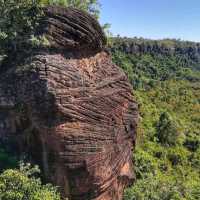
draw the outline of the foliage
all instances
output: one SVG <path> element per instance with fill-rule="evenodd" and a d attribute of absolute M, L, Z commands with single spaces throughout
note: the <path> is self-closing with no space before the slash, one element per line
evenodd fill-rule
<path fill-rule="evenodd" d="M 185 179 L 181 178 L 180 177 L 177 181 L 173 176 L 166 174 L 167 175 L 159 174 L 155 175 L 157 176 L 149 176 L 145 179 L 139 179 L 135 185 L 136 186 L 132 187 L 126 191 L 124 198 L 126 200 L 198 200 L 200 195 L 199 191 L 200 187 L 198 181 L 199 180 L 195 177 L 199 174 L 196 174 L 190 173 L 190 177 Z"/>
<path fill-rule="evenodd" d="M 177 40 L 165 40 L 159 41 L 147 40 L 140 38 L 119 38 L 113 38 L 112 49 L 113 61 L 117 64 L 124 70 L 133 86 L 135 95 L 140 109 L 141 122 L 138 129 L 138 139 L 136 149 L 134 153 L 135 167 L 135 171 L 137 179 L 136 183 L 125 192 L 124 199 L 129 200 L 199 200 L 200 192 L 200 142 L 200 117 L 199 113 L 200 107 L 200 43 L 184 42 Z"/>
<path fill-rule="evenodd" d="M 16 51 L 17 49 L 18 48 L 23 46 L 34 32 L 35 27 L 38 25 L 38 19 L 41 17 L 42 13 L 40 9 L 39 2 L 39 0 L 19 0 L 16 4 L 16 0 L 0 0 L 0 32 L 0 36 L 1 50 L 4 50 L 4 52 L 11 51 Z"/>
<path fill-rule="evenodd" d="M 37 46 L 44 43 L 43 38 L 35 38 L 35 30 L 39 24 L 39 21 L 43 15 L 42 8 L 44 6 L 51 5 L 55 5 L 70 6 L 75 7 L 81 9 L 90 13 L 97 18 L 99 17 L 100 7 L 98 0 L 18 0 L 17 2 L 14 0 L 0 0 L 0 45 L 1 43 L 0 50 L 0 55 L 7 54 L 11 51 L 16 51 L 23 48 L 27 43 L 30 43 Z M 46 40 L 44 44 L 48 43 Z"/>
<path fill-rule="evenodd" d="M 0 199 L 3 200 L 44 200 L 42 199 L 49 200 L 59 200 L 61 199 L 58 192 L 56 188 L 49 184 L 45 185 L 42 185 L 41 182 L 39 178 L 35 178 L 34 175 L 39 172 L 39 171 L 38 167 L 31 168 L 30 164 L 26 165 L 22 164 L 21 165 L 19 170 L 7 170 L 0 174 Z"/>
<path fill-rule="evenodd" d="M 156 127 L 156 135 L 157 137 L 159 142 L 166 145 L 176 145 L 177 143 L 178 135 L 178 131 L 176 125 L 170 117 L 168 113 L 166 112 L 161 113 L 161 114 Z"/>
<path fill-rule="evenodd" d="M 99 4 L 98 0 L 42 0 L 39 2 L 43 5 L 59 5 L 67 7 L 73 7 L 78 8 L 80 9 L 88 12 L 97 18 L 99 18 L 100 10 L 100 2 Z"/>

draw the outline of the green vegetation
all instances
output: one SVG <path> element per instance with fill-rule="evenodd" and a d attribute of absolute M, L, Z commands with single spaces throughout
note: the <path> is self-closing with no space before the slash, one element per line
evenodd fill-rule
<path fill-rule="evenodd" d="M 166 112 L 162 112 L 160 116 L 158 122 L 156 126 L 156 136 L 159 142 L 163 145 L 173 146 L 177 144 L 178 142 L 178 130 L 175 123 L 173 121 L 170 117 L 168 113 Z"/>
<path fill-rule="evenodd" d="M 1 45 L 0 49 L 1 53 L 7 54 L 10 51 L 16 51 L 26 43 L 31 37 L 31 36 L 34 32 L 34 30 L 38 24 L 38 19 L 41 17 L 42 13 L 40 9 L 40 6 L 39 1 L 27 0 L 19 0 L 17 4 L 15 0 L 0 0 L 0 43 Z"/>
<path fill-rule="evenodd" d="M 59 5 L 67 7 L 73 7 L 78 8 L 80 9 L 88 12 L 97 18 L 99 18 L 100 10 L 100 2 L 99 4 L 98 0 L 40 0 L 40 3 L 43 5 Z"/>
<path fill-rule="evenodd" d="M 59 200 L 61 199 L 59 193 L 58 193 L 56 188 L 49 184 L 47 185 L 42 185 L 40 179 L 33 176 L 38 173 L 39 173 L 39 169 L 36 167 L 32 168 L 29 164 L 27 165 L 21 164 L 19 170 L 7 170 L 0 174 L 0 199 L 3 200 L 55 200 Z"/>
<path fill-rule="evenodd" d="M 0 55 L 10 54 L 8 52 L 14 52 L 20 49 L 24 49 L 26 45 L 30 44 L 34 46 L 43 45 L 48 46 L 48 41 L 46 41 L 44 37 L 39 38 L 33 34 L 35 34 L 35 30 L 39 24 L 38 22 L 43 17 L 43 13 L 41 8 L 48 5 L 60 5 L 64 6 L 69 7 L 69 6 L 78 8 L 90 13 L 98 19 L 100 10 L 99 11 L 100 5 L 97 0 L 17 0 L 17 4 L 15 0 L 0 0 Z"/>
<path fill-rule="evenodd" d="M 114 62 L 121 66 L 127 74 L 134 88 L 134 93 L 139 104 L 141 120 L 138 130 L 138 139 L 135 154 L 134 152 L 135 162 L 135 171 L 137 179 L 135 185 L 126 190 L 124 200 L 200 200 L 200 113 L 199 115 L 200 105 L 200 46 L 198 43 L 184 42 L 173 40 L 154 41 L 134 38 L 135 39 L 121 38 L 113 38 L 112 54 Z"/>

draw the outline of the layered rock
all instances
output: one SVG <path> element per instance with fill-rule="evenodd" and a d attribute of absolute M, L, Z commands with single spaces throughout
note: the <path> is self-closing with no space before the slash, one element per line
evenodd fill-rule
<path fill-rule="evenodd" d="M 138 114 L 137 104 L 133 98 L 130 84 L 122 70 L 112 63 L 110 55 L 103 49 L 106 42 L 105 36 L 96 20 L 86 13 L 72 8 L 67 9 L 56 7 L 49 7 L 45 9 L 46 18 L 41 23 L 41 28 L 37 34 L 45 34 L 51 44 L 51 50 L 45 49 L 34 51 L 28 56 L 19 55 L 21 61 L 16 64 L 10 64 L 9 68 L 0 73 L 0 141 L 15 139 L 15 145 L 20 153 L 25 153 L 35 163 L 40 165 L 46 180 L 60 186 L 63 196 L 73 200 L 121 200 L 124 188 L 134 181 L 132 161 L 132 153 L 135 143 Z"/>

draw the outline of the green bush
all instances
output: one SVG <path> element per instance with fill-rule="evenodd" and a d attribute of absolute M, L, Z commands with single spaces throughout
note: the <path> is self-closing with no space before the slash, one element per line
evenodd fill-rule
<path fill-rule="evenodd" d="M 190 152 L 187 152 L 189 151 L 181 146 L 175 146 L 177 147 L 169 148 L 167 152 L 167 157 L 173 166 L 180 165 L 187 165 L 189 157 L 190 157 Z"/>
<path fill-rule="evenodd" d="M 124 200 L 185 200 L 181 194 L 181 191 L 178 190 L 180 189 L 176 187 L 175 182 L 169 178 L 168 177 L 160 176 L 151 176 L 146 179 L 139 180 L 135 185 L 135 186 L 127 190 L 124 197 Z"/>
<path fill-rule="evenodd" d="M 47 5 L 59 5 L 67 7 L 71 6 L 72 7 L 78 8 L 80 9 L 88 12 L 97 18 L 99 17 L 99 13 L 100 3 L 99 4 L 98 0 L 40 0 L 40 4 Z"/>
<path fill-rule="evenodd" d="M 195 135 L 191 134 L 190 135 L 189 134 L 185 140 L 184 145 L 184 146 L 188 148 L 190 151 L 194 151 L 194 152 L 198 150 L 200 147 L 200 136 Z"/>
<path fill-rule="evenodd" d="M 179 136 L 177 127 L 175 122 L 171 119 L 170 115 L 166 112 L 162 112 L 164 113 L 161 113 L 159 120 L 157 124 L 156 131 L 156 135 L 158 139 L 158 141 L 162 144 L 170 146 L 172 145 L 176 145 L 178 141 L 178 136 Z"/>
<path fill-rule="evenodd" d="M 0 174 L 0 199 L 3 200 L 55 200 L 59 200 L 61 199 L 59 193 L 57 192 L 57 188 L 56 188 L 49 184 L 43 186 L 39 178 L 35 178 L 34 175 L 39 172 L 38 168 L 37 167 L 31 168 L 31 166 L 29 165 L 24 165 L 22 164 L 19 170 L 7 170 Z"/>
<path fill-rule="evenodd" d="M 28 42 L 27 41 L 33 33 L 34 35 L 34 30 L 38 24 L 38 19 L 42 16 L 42 12 L 40 9 L 40 5 L 39 0 L 19 0 L 16 4 L 16 0 L 0 0 L 0 36 L 1 48 L 5 51 L 3 52 L 7 53 L 7 51 L 15 51 L 21 47 L 23 46 L 24 42 Z"/>
<path fill-rule="evenodd" d="M 155 175 L 157 171 L 158 167 L 158 163 L 155 157 L 154 157 L 147 152 L 141 149 L 137 149 L 137 152 L 136 150 L 134 158 L 135 162 L 135 169 L 136 177 L 138 178 L 142 178 L 146 177 L 150 174 Z"/>
<path fill-rule="evenodd" d="M 135 185 L 125 191 L 124 200 L 199 200 L 200 190 L 200 184 L 195 176 L 197 176 L 197 174 L 188 173 L 189 177 L 186 179 L 180 177 L 179 180 L 175 178 L 169 174 L 159 174 L 155 176 L 150 176 L 147 178 L 138 180 Z"/>
<path fill-rule="evenodd" d="M 199 170 L 199 174 L 200 172 L 200 166 L 199 168 L 200 164 L 200 147 L 198 150 L 191 155 L 190 161 L 193 168 L 195 169 L 195 168 Z"/>
<path fill-rule="evenodd" d="M 24 48 L 24 46 L 32 42 L 38 46 L 38 42 L 43 44 L 43 41 L 40 42 L 40 38 L 35 38 L 35 30 L 39 24 L 38 25 L 39 21 L 43 15 L 41 7 L 48 5 L 53 5 L 70 6 L 78 8 L 88 12 L 98 18 L 99 14 L 99 4 L 97 0 L 38 0 L 18 0 L 17 2 L 14 0 L 0 0 L 0 41 L 1 45 L 0 50 L 0 55 L 7 54 L 11 51 L 14 52 L 20 49 L 20 50 Z"/>

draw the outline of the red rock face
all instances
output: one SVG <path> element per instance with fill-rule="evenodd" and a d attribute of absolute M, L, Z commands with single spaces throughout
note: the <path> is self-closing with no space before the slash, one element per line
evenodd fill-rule
<path fill-rule="evenodd" d="M 0 126 L 1 134 L 8 137 L 13 137 L 17 136 L 16 143 L 20 151 L 29 155 L 34 162 L 40 165 L 47 180 L 61 187 L 61 191 L 64 197 L 74 200 L 121 200 L 124 188 L 133 182 L 134 178 L 133 171 L 132 154 L 135 143 L 138 114 L 138 110 L 137 105 L 133 98 L 131 88 L 124 73 L 117 66 L 112 63 L 110 55 L 103 50 L 103 45 L 105 41 L 103 34 L 96 21 L 91 17 L 85 13 L 71 9 L 51 8 L 47 13 L 48 19 L 46 35 L 53 35 L 55 39 L 58 35 L 66 40 L 65 36 L 70 34 L 70 30 L 62 27 L 67 27 L 65 23 L 75 23 L 79 31 L 75 37 L 71 32 L 70 41 L 76 41 L 77 46 L 72 47 L 70 43 L 65 43 L 61 48 L 56 45 L 56 39 L 52 43 L 53 47 L 58 50 L 46 51 L 42 53 L 38 51 L 29 57 L 23 59 L 22 65 L 17 66 L 13 65 L 4 75 L 0 80 L 0 110 L 4 110 L 0 115 L 0 125 L 6 122 L 7 126 Z M 58 25 L 61 18 L 63 23 L 56 35 L 52 34 L 55 27 L 50 25 L 55 17 Z M 90 33 L 98 30 L 97 38 L 90 40 L 82 35 L 86 33 L 86 30 Z M 73 11 L 77 21 L 75 22 L 68 16 Z M 84 17 L 88 19 L 87 26 L 79 19 Z M 59 52 L 58 49 L 63 50 Z"/>

